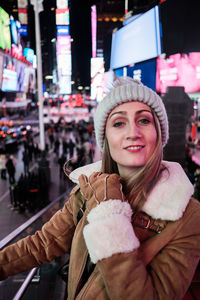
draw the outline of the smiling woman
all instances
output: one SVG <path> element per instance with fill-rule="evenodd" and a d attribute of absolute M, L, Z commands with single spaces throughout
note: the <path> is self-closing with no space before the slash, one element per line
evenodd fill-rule
<path fill-rule="evenodd" d="M 200 203 L 192 197 L 194 189 L 181 166 L 174 162 L 167 162 L 162 159 L 163 149 L 168 139 L 168 120 L 165 108 L 161 98 L 153 91 L 139 82 L 127 77 L 118 77 L 110 91 L 98 105 L 94 119 L 95 131 L 97 143 L 102 152 L 102 161 L 76 169 L 68 176 L 71 180 L 77 183 L 63 209 L 59 211 L 34 236 L 29 236 L 10 246 L 0 251 L 0 279 L 4 279 L 9 276 L 39 265 L 71 250 L 68 281 L 68 299 L 105 300 L 112 299 L 118 300 L 149 299 L 181 300 L 188 289 L 200 257 Z"/>
<path fill-rule="evenodd" d="M 123 177 L 128 177 L 129 173 L 131 173 L 136 170 L 140 167 L 144 166 L 149 159 L 153 152 L 156 146 L 157 134 L 154 122 L 154 118 L 150 108 L 146 104 L 142 103 L 135 101 L 137 102 L 130 102 L 122 104 L 113 109 L 109 116 L 107 121 L 106 126 L 105 134 L 108 141 L 110 152 L 112 158 L 117 164 L 120 176 Z"/>

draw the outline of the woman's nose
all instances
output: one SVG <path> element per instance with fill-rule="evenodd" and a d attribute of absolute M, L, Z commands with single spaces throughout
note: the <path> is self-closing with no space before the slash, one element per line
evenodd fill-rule
<path fill-rule="evenodd" d="M 130 125 L 129 126 L 127 132 L 127 139 L 136 139 L 141 137 L 141 133 L 139 127 L 134 123 Z"/>

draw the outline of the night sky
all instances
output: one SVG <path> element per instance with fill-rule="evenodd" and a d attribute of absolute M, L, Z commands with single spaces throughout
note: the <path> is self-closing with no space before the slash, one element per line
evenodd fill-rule
<path fill-rule="evenodd" d="M 91 10 L 90 5 L 87 1 L 79 0 L 71 0 L 71 20 L 70 18 L 71 25 L 70 30 L 71 28 L 71 35 L 75 41 L 72 44 L 72 49 L 73 57 L 72 63 L 75 67 L 80 76 L 81 84 L 84 86 L 90 86 L 90 59 L 92 55 L 91 42 Z"/>
<path fill-rule="evenodd" d="M 182 53 L 195 52 L 200 52 L 200 25 L 199 16 L 200 8 L 199 1 L 195 0 L 182 0 L 184 1 L 178 0 L 174 1 L 172 0 L 168 0 L 161 5 L 160 6 L 160 10 L 163 32 L 163 51 L 168 55 L 173 54 L 178 52 Z"/>

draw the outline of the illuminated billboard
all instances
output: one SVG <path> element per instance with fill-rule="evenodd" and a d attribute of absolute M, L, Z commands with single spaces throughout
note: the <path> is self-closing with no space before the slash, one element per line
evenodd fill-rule
<path fill-rule="evenodd" d="M 19 32 L 21 36 L 28 36 L 28 34 L 27 25 L 21 25 L 20 29 L 19 27 Z"/>
<path fill-rule="evenodd" d="M 96 58 L 92 58 L 91 61 L 91 99 L 95 100 L 100 101 L 103 99 L 104 89 L 103 75 L 104 73 L 104 61 L 102 57 L 98 57 Z"/>
<path fill-rule="evenodd" d="M 34 93 L 35 91 L 36 82 L 35 75 L 35 69 L 30 66 L 27 66 L 27 64 L 16 59 L 9 55 L 3 54 L 5 55 L 0 56 L 0 87 L 2 91 L 7 92 L 23 92 L 28 93 L 26 92 Z"/>
<path fill-rule="evenodd" d="M 28 4 L 28 0 L 18 0 L 18 8 L 26 8 Z"/>
<path fill-rule="evenodd" d="M 10 18 L 10 23 L 11 33 L 12 43 L 16 45 L 18 44 L 18 31 L 16 21 L 15 22 L 13 18 Z"/>
<path fill-rule="evenodd" d="M 27 25 L 28 21 L 27 12 L 28 0 L 19 0 L 17 1 L 18 3 L 18 18 L 21 24 L 23 24 Z M 24 31 L 23 32 L 24 34 Z"/>
<path fill-rule="evenodd" d="M 91 8 L 91 17 L 92 33 L 92 57 L 95 58 L 96 56 L 96 43 L 97 27 L 97 20 L 96 5 L 93 5 Z"/>
<path fill-rule="evenodd" d="M 59 80 L 59 90 L 60 94 L 71 94 L 71 75 L 69 76 L 61 76 Z"/>
<path fill-rule="evenodd" d="M 136 64 L 133 66 L 127 68 L 127 76 L 128 76 L 136 80 L 138 80 L 142 82 L 142 83 L 155 91 L 156 89 L 156 59 L 152 59 L 152 60 Z"/>
<path fill-rule="evenodd" d="M 167 58 L 163 58 L 161 57 L 157 58 L 157 63 L 156 84 L 156 88 L 157 92 L 165 93 L 168 86 L 184 86 L 186 93 L 200 92 L 200 52 L 192 52 L 188 54 L 182 54 L 178 53 L 173 55 L 171 55 Z"/>
<path fill-rule="evenodd" d="M 25 79 L 25 73 L 26 65 L 20 62 L 18 62 L 17 67 L 17 91 L 22 92 L 26 91 L 25 90 L 25 83 L 24 85 Z"/>
<path fill-rule="evenodd" d="M 15 91 L 17 90 L 17 72 L 14 70 L 9 69 L 5 68 L 3 70 L 3 75 L 2 86 L 1 90 L 6 92 Z"/>
<path fill-rule="evenodd" d="M 22 89 L 23 89 L 25 93 L 34 93 L 35 91 L 36 84 L 36 80 L 35 69 L 31 67 L 26 67 L 24 71 L 25 72 L 24 77 L 23 85 Z"/>
<path fill-rule="evenodd" d="M 27 9 L 25 8 L 18 8 L 18 17 L 21 24 L 26 24 L 27 26 L 28 20 L 27 13 Z"/>
<path fill-rule="evenodd" d="M 0 89 L 1 89 L 3 74 L 3 70 L 4 56 L 0 54 Z"/>
<path fill-rule="evenodd" d="M 16 60 L 10 56 L 4 56 L 3 64 L 3 68 L 2 85 L 2 91 L 8 92 L 17 90 L 17 70 L 16 72 L 17 66 L 17 60 Z"/>
<path fill-rule="evenodd" d="M 3 50 L 7 49 L 11 49 L 11 41 L 10 26 L 10 22 L 9 15 L 1 6 L 0 9 L 0 48 L 4 49 Z"/>
<path fill-rule="evenodd" d="M 116 69 L 147 60 L 158 57 L 161 53 L 161 40 L 160 31 L 159 14 L 158 7 L 156 6 L 148 11 L 142 14 L 135 16 L 134 20 L 113 33 L 112 37 L 111 56 L 110 69 Z"/>
<path fill-rule="evenodd" d="M 69 26 L 70 25 L 57 25 L 57 36 L 69 36 L 70 35 Z"/>
<path fill-rule="evenodd" d="M 71 54 L 71 36 L 58 36 L 57 39 L 57 52 L 58 56 L 60 54 Z"/>
<path fill-rule="evenodd" d="M 56 11 L 56 25 L 69 25 L 69 10 L 68 8 L 64 9 L 61 9 L 57 8 Z"/>
<path fill-rule="evenodd" d="M 24 57 L 25 56 L 27 60 L 28 61 L 32 63 L 33 63 L 34 54 L 34 50 L 30 48 L 24 48 L 23 53 Z"/>
<path fill-rule="evenodd" d="M 69 22 L 69 16 L 68 1 L 66 0 L 57 0 L 56 18 L 57 32 L 57 71 L 58 77 L 59 93 L 62 94 L 70 94 L 71 92 L 71 75 L 72 71 L 71 58 L 71 40 Z"/>
<path fill-rule="evenodd" d="M 68 0 L 58 0 L 56 1 L 57 7 L 57 8 L 64 9 L 68 8 Z"/>

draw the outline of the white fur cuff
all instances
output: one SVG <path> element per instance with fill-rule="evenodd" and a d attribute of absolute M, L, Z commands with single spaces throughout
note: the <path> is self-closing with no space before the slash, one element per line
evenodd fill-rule
<path fill-rule="evenodd" d="M 102 202 L 90 211 L 90 212 L 87 217 L 87 219 L 89 223 L 99 220 L 104 219 L 111 216 L 111 215 L 118 214 L 125 215 L 123 216 L 127 217 L 131 222 L 132 210 L 129 203 L 127 202 L 123 202 L 120 200 L 116 199 L 112 199 L 107 201 Z"/>
<path fill-rule="evenodd" d="M 135 235 L 132 225 L 130 221 L 127 217 L 122 214 L 116 214 L 106 218 L 95 221 L 85 226 L 83 232 L 84 237 L 91 259 L 92 263 L 96 263 L 101 259 L 110 257 L 114 254 L 121 253 L 126 253 L 130 252 L 139 247 L 140 244 L 139 241 Z"/>

